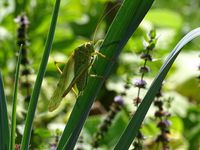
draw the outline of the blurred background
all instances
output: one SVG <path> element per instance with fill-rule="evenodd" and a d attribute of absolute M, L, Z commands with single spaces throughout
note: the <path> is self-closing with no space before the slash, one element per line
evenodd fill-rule
<path fill-rule="evenodd" d="M 127 44 L 116 63 L 109 77 L 106 81 L 92 109 L 89 117 L 85 125 L 78 143 L 76 149 L 91 149 L 91 146 L 101 149 L 112 149 L 126 126 L 131 116 L 137 108 L 135 99 L 142 98 L 158 72 L 164 60 L 183 36 L 191 30 L 199 26 L 200 14 L 200 0 L 169 0 L 167 1 L 155 1 L 152 7 L 140 25 Z M 53 61 L 58 61 L 67 62 L 74 49 L 85 42 L 103 40 L 114 17 L 123 0 L 62 0 L 61 6 L 52 49 L 45 77 L 43 83 L 34 124 L 33 137 L 31 141 L 31 146 L 34 149 L 49 149 L 55 145 L 66 123 L 75 102 L 76 98 L 73 93 L 68 94 L 58 109 L 52 113 L 48 112 L 48 102 L 56 85 L 60 75 Z M 200 137 L 200 110 L 199 108 L 200 96 L 199 88 L 200 68 L 199 48 L 200 49 L 199 39 L 197 39 L 187 45 L 176 61 L 163 84 L 160 96 L 157 97 L 157 101 L 162 103 L 162 109 L 156 104 L 152 105 L 140 131 L 142 138 L 137 138 L 133 145 L 132 149 L 137 148 L 136 143 L 142 144 L 143 149 L 163 149 L 166 147 L 177 150 L 190 150 L 199 149 Z M 52 10 L 55 0 L 29 0 L 25 1 L 21 0 L 0 0 L 0 68 L 3 75 L 6 92 L 9 113 L 11 116 L 11 109 L 12 105 L 11 98 L 13 87 L 16 58 L 20 43 L 24 43 L 20 82 L 20 90 L 18 101 L 17 143 L 20 143 L 21 135 L 23 132 L 24 122 L 32 88 L 38 71 L 51 19 Z M 148 51 L 148 46 L 152 44 L 151 39 L 155 47 L 148 53 L 151 57 L 151 62 L 141 57 Z M 145 83 L 145 88 L 138 85 L 136 80 L 141 79 L 141 75 Z M 165 114 L 156 117 L 156 112 L 165 112 Z M 141 70 L 142 66 L 149 72 L 144 74 Z M 158 125 L 161 121 L 166 123 L 162 126 Z"/>

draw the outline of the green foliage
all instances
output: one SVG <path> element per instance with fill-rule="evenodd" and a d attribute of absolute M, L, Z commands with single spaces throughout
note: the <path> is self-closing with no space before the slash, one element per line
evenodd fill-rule
<path fill-rule="evenodd" d="M 120 149 L 119 150 L 123 148 L 128 149 L 136 135 L 149 108 L 154 99 L 164 80 L 166 76 L 172 65 L 181 51 L 182 48 L 189 42 L 200 35 L 200 28 L 197 28 L 188 33 L 186 36 L 184 36 L 169 55 L 162 66 L 158 74 L 154 80 L 152 84 L 146 94 L 142 102 L 135 113 L 128 126 L 124 132 L 122 136 L 117 144 L 115 148 L 116 150 Z"/>
<path fill-rule="evenodd" d="M 28 109 L 27 117 L 26 119 L 24 132 L 20 149 L 28 149 L 31 136 L 32 125 L 35 114 L 36 106 L 37 108 L 37 103 L 41 87 L 43 78 L 45 73 L 48 60 L 48 59 L 52 45 L 57 21 L 59 9 L 60 4 L 60 0 L 56 0 L 55 6 L 54 9 L 52 16 L 52 20 L 49 32 L 44 50 L 43 56 L 39 70 L 36 80 L 34 88 L 31 96 L 30 103 Z"/>
<path fill-rule="evenodd" d="M 117 14 L 104 40 L 100 49 L 100 53 L 104 54 L 107 57 L 116 60 L 128 40 L 139 24 L 142 20 L 145 15 L 150 8 L 153 2 L 153 1 L 126 0 L 122 5 Z M 104 81 L 102 80 L 89 78 L 88 83 L 82 95 L 79 96 L 77 100 L 71 115 L 58 145 L 58 149 L 62 149 L 65 147 L 68 149 L 73 149 L 85 121 L 93 103 Z M 108 75 L 114 62 L 107 60 L 104 58 L 98 58 L 94 63 L 92 69 L 96 70 L 96 74 L 103 77 L 105 79 Z"/>
<path fill-rule="evenodd" d="M 128 6 L 124 8 L 127 12 L 114 22 L 108 31 L 112 18 L 119 7 L 111 4 L 111 1 L 105 0 L 75 0 L 61 1 L 58 20 L 55 32 L 55 36 L 50 56 L 48 65 L 44 63 L 46 67 L 39 69 L 40 63 L 43 58 L 41 53 L 44 47 L 49 27 L 55 0 L 18 0 L 14 1 L 0 0 L 0 66 L 4 81 L 0 81 L 0 149 L 8 149 L 9 141 L 9 127 L 8 123 L 11 118 L 13 101 L 12 100 L 16 58 L 16 53 L 19 49 L 16 43 L 18 25 L 13 21 L 17 16 L 25 13 L 28 17 L 30 21 L 28 29 L 28 34 L 27 45 L 31 74 L 29 78 L 30 84 L 34 85 L 36 76 L 39 70 L 41 77 L 36 77 L 41 79 L 44 75 L 43 83 L 37 84 L 37 95 L 33 94 L 28 115 L 26 114 L 27 108 L 24 103 L 24 96 L 21 85 L 18 90 L 16 119 L 16 144 L 20 144 L 23 136 L 22 149 L 30 144 L 31 148 L 42 149 L 50 149 L 50 145 L 59 143 L 56 140 L 58 134 L 55 133 L 56 128 L 62 131 L 66 127 L 68 134 L 67 139 L 63 134 L 61 140 L 63 146 L 66 142 L 73 147 L 77 139 L 80 132 L 84 142 L 82 144 L 85 149 L 90 149 L 94 135 L 98 130 L 107 110 L 112 102 L 114 96 L 119 95 L 125 91 L 128 93 L 124 98 L 125 104 L 125 110 L 119 112 L 102 140 L 99 149 L 113 149 L 129 121 L 131 115 L 135 110 L 132 100 L 137 94 L 136 88 L 132 85 L 133 79 L 139 77 L 138 67 L 141 67 L 142 63 L 138 56 L 144 49 L 144 42 L 145 36 L 151 29 L 155 29 L 158 36 L 157 39 L 156 49 L 153 53 L 153 61 L 148 63 L 150 71 L 145 77 L 147 84 L 147 88 L 141 91 L 141 97 L 146 94 L 151 93 L 151 89 L 147 92 L 151 83 L 154 79 L 163 63 L 163 61 L 177 42 L 187 33 L 192 29 L 199 26 L 199 9 L 200 4 L 199 0 L 193 0 L 189 1 L 185 0 L 180 1 L 178 5 L 176 0 L 160 1 L 156 1 L 148 12 L 139 26 L 138 24 L 147 10 L 141 8 L 133 9 L 129 6 L 132 11 L 137 10 L 138 14 L 132 13 L 128 13 Z M 199 82 L 196 78 L 199 74 L 198 70 L 199 59 L 198 55 L 199 45 L 199 39 L 189 43 L 185 46 L 184 51 L 172 66 L 167 76 L 163 89 L 163 97 L 173 97 L 172 105 L 168 108 L 172 116 L 169 120 L 171 121 L 169 137 L 170 141 L 170 147 L 173 149 L 198 149 L 200 136 L 199 131 Z M 110 58 L 117 58 L 114 63 L 98 56 L 93 65 L 91 70 L 91 74 L 106 75 L 104 85 L 101 79 L 89 78 L 88 84 L 76 102 L 76 98 L 71 92 L 63 100 L 57 110 L 51 113 L 48 112 L 48 103 L 53 91 L 60 76 L 54 64 L 54 61 L 62 61 L 66 62 L 75 49 L 80 45 L 93 39 L 98 40 L 105 39 L 104 43 L 100 51 Z M 162 145 L 154 142 L 156 137 L 160 132 L 152 118 L 154 117 L 154 107 L 150 107 L 141 129 L 146 139 L 144 145 L 149 149 L 161 148 Z M 92 116 L 92 112 L 96 109 L 91 106 L 95 99 L 101 104 L 97 110 L 103 107 L 103 111 L 96 115 Z M 140 111 L 141 107 L 147 109 L 151 102 L 148 95 L 138 111 Z M 130 3 L 136 6 L 145 1 L 132 0 Z M 25 133 L 24 131 L 25 117 L 27 116 L 31 117 L 30 122 L 26 121 Z M 130 82 L 130 89 L 124 89 L 124 85 L 127 81 Z M 123 143 L 132 141 L 133 137 L 129 138 L 126 136 Z M 145 114 L 143 109 L 140 116 L 140 122 L 142 121 Z M 126 23 L 126 13 L 132 24 Z M 26 79 L 20 75 L 20 83 Z M 109 12 L 107 11 L 114 7 L 113 11 Z M 112 4 L 119 0 L 112 0 Z M 144 8 L 150 6 L 145 3 Z M 153 0 L 148 0 L 149 5 Z M 126 44 L 121 53 L 121 48 Z M 124 145 L 119 143 L 120 147 Z M 91 112 L 88 117 L 89 110 Z M 133 132 L 129 132 L 133 136 Z M 140 16 L 139 21 L 137 17 Z"/>
<path fill-rule="evenodd" d="M 183 122 L 185 130 L 184 131 L 184 135 L 188 141 L 189 145 L 189 150 L 196 149 L 198 149 L 199 145 L 200 137 L 199 138 L 200 131 L 199 124 L 200 124 L 199 120 L 200 118 L 199 114 L 200 112 L 198 107 L 194 106 L 190 108 L 187 111 L 187 117 L 183 118 Z"/>
<path fill-rule="evenodd" d="M 1 119 L 0 124 L 0 148 L 3 149 L 9 149 L 9 140 L 10 136 L 8 120 L 7 108 L 6 99 L 5 95 L 4 90 L 3 82 L 1 72 L 0 73 L 0 121 Z"/>
<path fill-rule="evenodd" d="M 182 24 L 182 19 L 180 15 L 179 14 L 166 9 L 167 10 L 163 9 L 155 9 L 151 11 L 150 12 L 146 17 L 146 19 L 153 23 L 155 26 L 164 27 L 179 29 L 181 28 Z M 173 21 L 176 20 L 175 22 Z"/>
<path fill-rule="evenodd" d="M 13 97 L 12 102 L 13 100 L 12 112 L 12 116 L 11 131 L 10 149 L 13 150 L 14 150 L 15 145 L 15 141 L 16 125 L 16 116 L 17 116 L 16 114 L 17 102 L 18 86 L 19 80 L 20 66 L 22 54 L 22 49 L 23 45 L 20 46 L 19 54 L 18 54 L 19 56 L 18 57 L 15 74 L 15 81 L 14 86 Z"/>

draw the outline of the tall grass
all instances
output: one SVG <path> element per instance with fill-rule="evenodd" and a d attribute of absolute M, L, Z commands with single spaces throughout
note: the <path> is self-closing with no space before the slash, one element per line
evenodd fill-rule
<path fill-rule="evenodd" d="M 115 62 L 122 51 L 123 48 L 131 36 L 137 28 L 154 1 L 155 0 L 124 0 L 124 1 L 108 31 L 108 32 L 100 49 L 100 52 L 112 60 L 108 60 L 104 58 L 99 58 L 95 60 L 91 70 L 96 70 L 96 74 L 103 77 L 105 80 L 101 80 L 94 78 L 90 78 L 87 85 L 84 90 L 82 95 L 79 96 L 74 107 L 57 147 L 57 150 L 65 149 L 69 150 L 74 148 L 76 142 L 86 120 L 92 105 L 103 83 L 108 76 Z M 134 115 L 131 119 L 127 127 L 115 147 L 116 150 L 127 150 L 136 136 L 143 120 L 155 96 L 173 63 L 176 59 L 182 48 L 189 42 L 198 36 L 200 36 L 200 28 L 197 28 L 186 35 L 176 46 L 169 55 L 152 84 L 139 107 Z M 61 0 L 56 0 L 49 32 L 39 70 L 34 87 L 31 97 L 26 120 L 25 127 L 20 149 L 23 150 L 29 149 L 29 142 L 30 142 L 32 126 L 34 118 L 43 78 L 45 74 L 47 64 L 52 44 L 57 21 L 60 3 Z M 9 149 L 9 145 L 9 142 L 12 146 L 10 148 L 14 149 L 14 135 L 15 129 L 12 129 L 12 139 L 11 141 L 8 122 L 8 118 L 6 100 L 4 90 L 2 77 L 0 71 L 0 149 L 5 150 Z M 17 81 L 15 84 L 15 94 L 14 98 L 16 99 L 16 94 Z M 16 108 L 16 103 L 12 105 Z M 16 71 L 17 75 L 19 70 Z M 12 118 L 15 119 L 16 115 Z M 19 64 L 20 59 L 18 61 Z"/>
<path fill-rule="evenodd" d="M 22 46 L 24 45 L 21 45 L 20 48 L 18 55 L 19 55 L 18 57 L 17 66 L 16 64 L 15 79 L 14 88 L 12 102 L 13 102 L 12 109 L 12 116 L 11 131 L 10 146 L 10 150 L 14 150 L 15 144 L 15 140 L 16 124 L 16 117 L 17 101 L 18 88 L 19 76 L 20 67 L 22 52 Z"/>
<path fill-rule="evenodd" d="M 9 126 L 8 121 L 7 106 L 6 101 L 7 101 L 5 96 L 3 82 L 1 71 L 0 72 L 0 149 L 5 150 L 9 149 L 9 141 L 10 137 Z"/>
<path fill-rule="evenodd" d="M 41 88 L 42 83 L 44 75 L 45 75 L 46 68 L 49 56 L 53 41 L 58 15 L 60 4 L 60 0 L 56 0 L 55 7 L 53 12 L 52 19 L 49 32 L 48 35 L 42 59 L 39 69 L 39 71 L 36 80 L 31 97 L 28 109 L 27 117 L 26 119 L 24 132 L 20 149 L 22 150 L 29 149 L 29 144 L 31 136 L 32 125 L 35 113 L 37 106 L 38 99 Z"/>

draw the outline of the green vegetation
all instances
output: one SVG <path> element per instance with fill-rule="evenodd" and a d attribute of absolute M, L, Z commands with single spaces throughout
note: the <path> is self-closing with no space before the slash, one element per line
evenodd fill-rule
<path fill-rule="evenodd" d="M 2 0 L 0 4 L 0 149 L 10 150 L 19 149 L 59 149 L 97 149 L 107 150 L 114 149 L 118 150 L 127 149 L 148 149 L 152 150 L 163 149 L 190 149 L 188 150 L 199 149 L 200 137 L 199 121 L 200 113 L 199 108 L 200 96 L 199 92 L 200 76 L 199 39 L 194 39 L 200 35 L 199 21 L 200 17 L 198 8 L 200 4 L 198 0 L 187 1 L 183 0 L 176 5 L 176 0 L 165 1 L 143 0 L 70 0 L 66 1 L 56 0 L 31 1 L 27 0 L 6 1 Z M 60 76 L 54 62 L 67 62 L 77 47 L 87 42 L 93 42 L 100 41 L 96 47 L 103 57 L 95 55 L 91 59 L 91 63 L 87 68 L 89 72 L 87 83 L 78 96 L 72 91 L 68 93 L 57 109 L 49 113 L 48 106 L 51 97 L 57 86 Z M 74 74 L 73 63 L 68 66 L 73 71 L 65 76 L 70 77 Z M 61 69 L 65 68 L 63 64 L 58 64 Z"/>

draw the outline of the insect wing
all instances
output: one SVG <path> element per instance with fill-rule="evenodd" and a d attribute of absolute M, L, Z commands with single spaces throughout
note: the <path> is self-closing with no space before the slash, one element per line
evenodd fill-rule
<path fill-rule="evenodd" d="M 91 56 L 94 51 L 94 48 L 92 43 L 88 42 L 88 43 L 82 45 L 77 48 L 74 53 L 74 77 L 71 83 L 68 87 L 63 94 L 63 97 L 70 91 L 75 84 L 79 92 L 83 91 L 84 88 L 87 82 L 88 74 L 88 70 L 92 64 L 93 60 L 92 62 Z"/>
<path fill-rule="evenodd" d="M 78 72 L 76 76 L 75 75 L 72 81 L 65 91 L 63 93 L 62 97 L 65 97 L 70 91 L 75 84 L 77 84 L 78 81 L 82 80 L 87 80 L 88 74 L 88 69 L 91 65 L 93 63 L 89 63 L 91 64 L 85 65 L 83 66 L 82 64 L 82 67 L 76 72 Z M 85 79 L 85 75 L 87 75 L 86 79 Z M 84 75 L 84 79 L 82 79 L 83 77 Z M 80 89 L 78 89 L 79 91 L 80 93 Z"/>
<path fill-rule="evenodd" d="M 63 93 L 67 87 L 71 84 L 73 76 L 74 63 L 73 55 L 72 55 L 67 62 L 64 67 L 62 73 L 55 90 L 53 93 L 52 98 L 51 96 L 50 101 L 48 107 L 48 108 L 50 112 L 54 111 L 59 105 L 63 98 Z"/>

